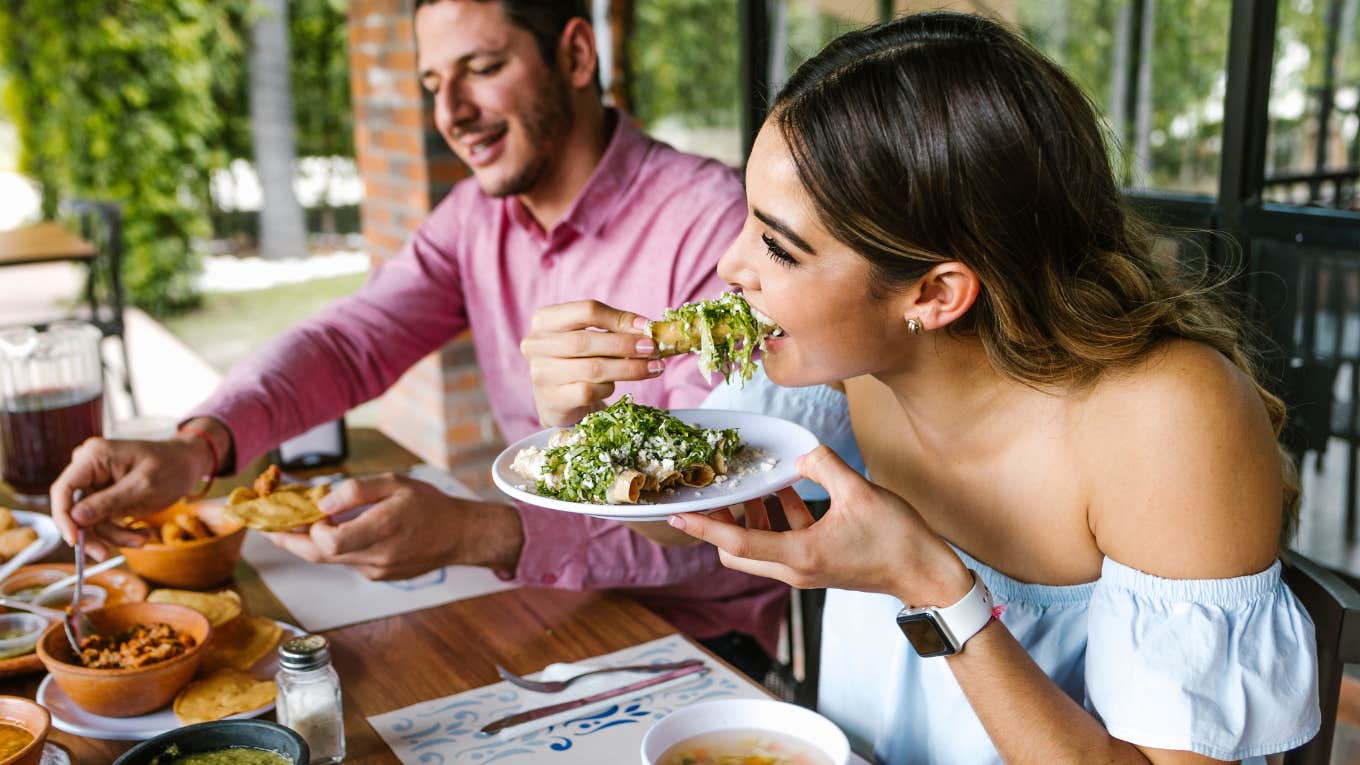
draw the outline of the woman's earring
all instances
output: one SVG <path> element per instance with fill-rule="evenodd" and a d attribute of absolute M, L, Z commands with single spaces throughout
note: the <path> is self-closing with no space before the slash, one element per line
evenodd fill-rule
<path fill-rule="evenodd" d="M 918 318 L 912 317 L 907 320 L 907 326 L 911 335 L 920 335 L 923 330 L 923 326 L 921 322 Z"/>

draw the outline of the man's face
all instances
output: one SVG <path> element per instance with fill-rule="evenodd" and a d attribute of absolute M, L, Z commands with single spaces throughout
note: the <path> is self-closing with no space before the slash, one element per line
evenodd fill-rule
<path fill-rule="evenodd" d="M 422 85 L 434 95 L 436 127 L 454 152 L 471 168 L 485 194 L 499 197 L 530 192 L 549 170 L 574 119 L 568 85 L 555 60 L 546 63 L 531 33 L 510 23 L 498 3 L 469 0 L 443 0 L 418 9 L 415 25 Z"/>

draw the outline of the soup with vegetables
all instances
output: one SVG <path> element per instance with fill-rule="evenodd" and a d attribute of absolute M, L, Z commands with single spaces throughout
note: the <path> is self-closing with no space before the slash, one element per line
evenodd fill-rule
<path fill-rule="evenodd" d="M 33 741 L 35 737 L 27 730 L 14 724 L 0 723 L 0 759 L 11 756 L 21 751 Z"/>
<path fill-rule="evenodd" d="M 667 749 L 657 761 L 657 765 L 833 765 L 831 759 L 823 752 L 808 743 L 789 735 L 763 730 L 748 729 L 725 731 L 703 734 L 686 739 Z"/>

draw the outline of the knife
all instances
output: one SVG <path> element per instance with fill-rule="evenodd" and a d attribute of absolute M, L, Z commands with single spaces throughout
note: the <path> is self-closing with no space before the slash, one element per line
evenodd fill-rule
<path fill-rule="evenodd" d="M 635 682 L 632 684 L 578 699 L 542 707 L 514 714 L 488 724 L 480 729 L 480 733 L 493 734 L 510 727 L 619 696 L 625 695 L 641 689 L 667 682 L 685 676 L 708 671 L 708 667 L 702 663 Z"/>

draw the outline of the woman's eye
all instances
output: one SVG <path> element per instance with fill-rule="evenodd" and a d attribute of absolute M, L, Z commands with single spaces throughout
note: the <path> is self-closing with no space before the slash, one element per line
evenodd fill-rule
<path fill-rule="evenodd" d="M 503 63 L 496 63 L 476 68 L 472 68 L 469 70 L 473 75 L 484 76 L 493 74 L 501 69 Z"/>
<path fill-rule="evenodd" d="M 769 256 L 781 264 L 787 267 L 792 267 L 797 265 L 798 261 L 794 258 L 771 237 L 766 234 L 762 234 L 761 239 L 765 246 Z"/>

